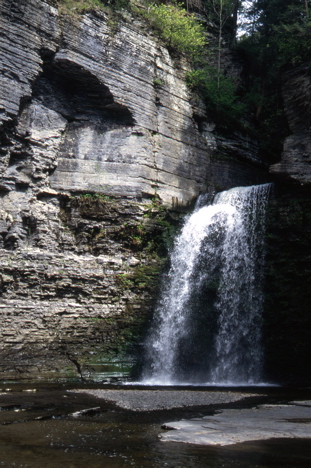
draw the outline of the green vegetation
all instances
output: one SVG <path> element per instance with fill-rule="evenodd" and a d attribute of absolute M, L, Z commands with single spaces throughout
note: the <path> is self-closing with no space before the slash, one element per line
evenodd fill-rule
<path fill-rule="evenodd" d="M 207 108 L 217 121 L 221 122 L 225 120 L 227 126 L 233 121 L 237 126 L 237 119 L 240 119 L 247 108 L 238 98 L 237 91 L 237 85 L 232 78 L 227 77 L 222 73 L 217 71 L 216 67 L 207 66 L 207 65 L 200 69 L 197 69 L 187 73 L 186 79 L 190 88 L 199 93 L 204 97 Z"/>
<path fill-rule="evenodd" d="M 99 0 L 59 0 L 59 8 L 61 12 L 69 13 L 70 14 L 77 13 L 81 13 L 94 9 L 102 8 L 103 7 L 103 3 Z"/>
<path fill-rule="evenodd" d="M 61 11 L 67 14 L 72 14 L 77 13 L 79 14 L 96 9 L 102 9 L 108 11 L 114 10 L 116 11 L 129 6 L 129 0 L 58 0 L 59 7 Z"/>
<path fill-rule="evenodd" d="M 248 32 L 242 42 L 246 41 L 253 52 L 257 52 L 253 58 L 258 61 L 267 71 L 267 67 L 278 68 L 283 65 L 294 64 L 299 64 L 310 57 L 311 47 L 311 19 L 310 14 L 311 4 L 310 0 L 266 0 L 256 0 L 248 12 L 249 23 Z"/>
<path fill-rule="evenodd" d="M 91 192 L 93 193 L 86 193 L 78 195 L 76 196 L 78 197 L 82 200 L 91 200 L 95 201 L 96 200 L 100 200 L 106 202 L 112 201 L 112 199 L 110 196 L 100 193 L 95 193 Z"/>
<path fill-rule="evenodd" d="M 281 74 L 283 70 L 300 64 L 309 59 L 311 50 L 311 41 L 310 0 L 257 0 L 246 13 L 247 21 L 245 27 L 245 35 L 238 41 L 237 51 L 245 63 L 245 76 L 243 93 L 244 99 L 253 115 L 253 121 L 258 133 L 263 153 L 270 153 L 269 162 L 274 162 L 275 158 L 279 155 L 284 137 L 288 134 L 288 130 L 282 106 L 281 87 Z"/>
<path fill-rule="evenodd" d="M 159 279 L 159 274 L 163 266 L 164 260 L 165 259 L 160 260 L 156 263 L 143 265 L 139 265 L 134 268 L 133 272 L 126 274 L 120 274 L 116 275 L 116 281 L 120 287 L 124 290 L 131 289 L 153 289 L 157 286 Z"/>
<path fill-rule="evenodd" d="M 237 27 L 237 13 L 241 2 L 238 0 L 207 0 L 201 3 L 201 14 L 204 13 L 206 20 L 206 32 L 210 38 L 208 46 L 203 54 L 194 61 L 193 66 L 193 70 L 187 74 L 187 81 L 190 88 L 201 95 L 204 99 L 208 110 L 214 121 L 223 127 L 230 127 L 231 123 L 237 124 L 241 121 L 246 109 L 245 104 L 241 101 L 240 92 L 240 82 L 238 77 L 231 74 L 225 69 L 225 64 L 223 60 L 224 51 L 235 47 L 235 39 Z M 194 1 L 194 5 L 190 0 L 189 5 L 196 6 Z"/>
<path fill-rule="evenodd" d="M 169 48 L 188 55 L 188 57 L 195 58 L 201 53 L 206 43 L 206 36 L 202 26 L 193 15 L 187 13 L 183 7 L 183 4 L 172 2 L 173 3 L 161 4 L 153 4 L 149 6 L 145 15 L 154 29 L 156 29 Z"/>
<path fill-rule="evenodd" d="M 65 196 L 62 200 L 61 214 L 60 215 L 65 227 L 75 238 L 81 252 L 92 252 L 95 256 L 107 252 L 107 240 L 114 242 L 123 249 L 132 251 L 135 256 L 158 260 L 166 257 L 180 224 L 180 214 L 172 212 L 161 204 L 160 199 L 156 196 L 147 204 L 141 205 L 143 213 L 138 209 L 138 216 L 133 216 L 132 210 L 128 211 L 128 207 L 120 203 L 120 199 L 100 193 L 84 193 L 69 198 Z M 91 222 L 75 222 L 76 215 Z M 108 218 L 114 221 L 107 223 Z M 76 212 L 72 218 L 72 210 Z"/>
<path fill-rule="evenodd" d="M 163 86 L 164 83 L 163 82 L 160 78 L 154 78 L 153 83 L 153 84 L 155 87 L 159 87 Z"/>
<path fill-rule="evenodd" d="M 143 15 L 154 29 L 164 41 L 171 52 L 185 55 L 192 63 L 193 70 L 187 74 L 187 80 L 189 87 L 203 96 L 206 102 L 208 110 L 213 114 L 213 118 L 219 121 L 225 120 L 229 122 L 241 117 L 244 107 L 237 97 L 237 83 L 229 76 L 225 76 L 221 63 L 222 48 L 227 47 L 226 40 L 232 36 L 232 18 L 237 12 L 237 2 L 230 0 L 210 0 L 202 3 L 207 21 L 207 25 L 213 25 L 213 35 L 210 42 L 206 40 L 210 32 L 209 28 L 200 23 L 193 13 L 189 13 L 189 8 L 193 6 L 191 1 L 183 3 L 172 1 L 157 2 L 148 6 L 147 10 L 142 12 Z M 153 85 L 160 86 L 156 78 Z"/>
<path fill-rule="evenodd" d="M 207 13 L 208 18 L 214 23 L 216 27 L 217 44 L 216 48 L 217 62 L 216 70 L 217 70 L 218 89 L 220 87 L 221 65 L 221 55 L 223 47 L 223 43 L 224 37 L 226 33 L 226 28 L 227 24 L 231 18 L 234 18 L 234 27 L 231 26 L 230 32 L 230 36 L 235 35 L 236 31 L 237 9 L 239 4 L 239 0 L 209 0 L 207 3 L 208 8 Z"/>
<path fill-rule="evenodd" d="M 178 228 L 178 224 L 167 217 L 168 213 L 165 210 L 163 213 L 155 212 L 147 212 L 144 216 L 144 222 L 136 223 L 128 223 L 123 225 L 122 231 L 119 231 L 117 235 L 118 240 L 123 242 L 125 246 L 136 252 L 144 251 L 151 258 L 155 258 L 159 259 L 166 256 L 168 251 L 172 244 L 175 235 Z"/>
<path fill-rule="evenodd" d="M 183 3 L 171 1 L 156 2 L 148 10 L 147 18 L 170 48 L 185 53 L 192 61 L 192 71 L 187 74 L 188 86 L 204 98 L 209 112 L 218 126 L 229 129 L 233 125 L 252 130 L 252 134 L 259 140 L 262 152 L 270 163 L 275 162 L 280 154 L 282 143 L 288 132 L 287 125 L 282 105 L 280 72 L 285 67 L 299 64 L 309 59 L 311 51 L 311 0 L 258 0 L 251 2 L 244 0 L 207 0 L 199 2 L 189 0 Z M 236 76 L 226 69 L 224 57 L 230 48 L 243 66 L 243 78 Z M 238 10 L 243 13 L 245 35 L 237 37 Z M 205 18 L 204 27 L 188 12 L 192 10 L 199 11 Z M 192 18 L 188 28 L 181 23 L 186 18 Z"/>

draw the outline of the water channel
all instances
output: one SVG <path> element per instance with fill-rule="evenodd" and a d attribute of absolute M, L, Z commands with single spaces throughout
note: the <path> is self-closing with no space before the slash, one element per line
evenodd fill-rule
<path fill-rule="evenodd" d="M 257 467 L 262 468 L 311 467 L 311 440 L 298 439 L 294 440 L 278 439 L 244 443 L 226 447 L 211 447 L 199 445 L 165 442 L 159 440 L 159 434 L 166 431 L 160 427 L 167 421 L 192 418 L 210 414 L 221 408 L 231 408 L 252 407 L 260 403 L 281 403 L 295 399 L 311 399 L 311 389 L 283 389 L 279 387 L 226 388 L 180 387 L 173 389 L 178 400 L 178 393 L 187 390 L 194 396 L 199 392 L 206 394 L 206 404 L 212 396 L 215 403 L 151 411 L 137 411 L 124 409 L 113 403 L 81 393 L 75 393 L 74 390 L 86 388 L 79 385 L 40 385 L 3 383 L 0 398 L 0 466 L 11 467 L 73 467 L 96 467 L 119 468 L 129 467 L 146 468 L 210 468 Z M 251 392 L 254 396 L 230 403 L 216 403 L 219 391 L 227 393 L 240 392 L 242 396 Z M 96 386 L 96 388 L 112 389 L 117 391 L 142 392 L 146 388 L 131 386 Z M 165 389 L 158 387 L 148 387 L 150 394 L 150 400 L 154 400 L 154 396 Z M 122 400 L 126 399 L 123 393 Z"/>

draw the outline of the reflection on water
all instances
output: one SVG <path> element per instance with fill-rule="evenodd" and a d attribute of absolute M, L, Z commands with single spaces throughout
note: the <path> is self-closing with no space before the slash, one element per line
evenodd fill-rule
<path fill-rule="evenodd" d="M 165 467 L 172 468 L 269 467 L 279 468 L 290 467 L 311 467 L 311 447 L 310 440 L 275 440 L 252 443 L 246 443 L 228 447 L 211 447 L 161 442 L 157 436 L 163 431 L 160 425 L 166 421 L 194 417 L 208 413 L 211 408 L 195 408 L 137 413 L 120 409 L 110 404 L 83 394 L 66 393 L 66 387 L 46 386 L 37 387 L 37 392 L 25 392 L 29 387 L 18 385 L 0 394 L 0 425 L 0 466 L 13 467 L 101 467 L 114 468 L 133 467 L 144 468 Z M 268 392 L 258 390 L 258 401 L 285 401 L 285 399 L 310 398 L 310 395 L 299 395 L 296 391 L 286 395 L 279 389 L 270 389 L 268 399 L 261 396 Z M 72 413 L 94 407 L 100 408 L 88 414 L 73 417 Z"/>

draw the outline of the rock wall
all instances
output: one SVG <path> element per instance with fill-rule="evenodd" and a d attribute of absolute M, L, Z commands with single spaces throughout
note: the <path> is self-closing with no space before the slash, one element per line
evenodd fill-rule
<path fill-rule="evenodd" d="M 30 2 L 3 2 L 3 22 L 9 40 L 4 43 L 5 65 L 2 95 L 5 111 L 2 119 L 10 120 L 19 117 L 16 131 L 24 161 L 16 155 L 8 161 L 9 169 L 3 175 L 3 188 L 12 189 L 16 183 L 27 187 L 35 185 L 48 186 L 57 190 L 73 190 L 111 193 L 116 195 L 140 197 L 157 193 L 169 204 L 174 198 L 184 203 L 194 198 L 198 192 L 206 190 L 206 177 L 209 158 L 208 147 L 213 144 L 213 139 L 203 138 L 193 124 L 193 110 L 189 103 L 187 89 L 183 80 L 184 72 L 176 69 L 167 51 L 132 23 L 132 19 L 120 22 L 116 30 L 111 28 L 105 13 L 89 14 L 79 18 L 58 17 L 57 9 L 43 2 L 34 0 Z"/>
<path fill-rule="evenodd" d="M 282 157 L 281 161 L 271 167 L 271 173 L 302 185 L 311 184 L 311 86 L 310 63 L 307 63 L 287 71 L 283 76 L 283 94 L 285 112 L 288 120 L 290 131 L 293 133 L 285 140 Z"/>
<path fill-rule="evenodd" d="M 275 194 L 271 201 L 267 219 L 267 239 L 265 311 L 264 320 L 264 333 L 266 382 L 281 383 L 295 385 L 301 384 L 310 385 L 311 367 L 311 345 L 309 335 L 311 324 L 310 306 L 311 299 L 311 204 L 310 189 L 306 186 L 291 185 L 277 183 L 275 187 Z"/>
<path fill-rule="evenodd" d="M 184 58 L 173 59 L 163 45 L 138 19 L 125 12 L 117 22 L 106 13 L 94 11 L 81 16 L 60 15 L 56 7 L 43 0 L 1 0 L 1 10 L 0 141 L 0 245 L 1 337 L 0 366 L 3 378 L 54 378 L 71 375 L 85 378 L 102 374 L 111 355 L 126 356 L 128 346 L 139 341 L 141 328 L 148 318 L 156 292 L 159 271 L 164 261 L 170 236 L 179 222 L 181 208 L 189 206 L 199 194 L 205 191 L 261 182 L 266 179 L 266 169 L 260 161 L 256 144 L 244 135 L 235 135 L 229 139 L 216 134 L 212 120 L 198 100 L 193 100 L 185 83 L 185 74 L 189 66 Z"/>
<path fill-rule="evenodd" d="M 127 375 L 130 356 L 138 352 L 143 328 L 148 320 L 154 296 L 157 292 L 159 272 L 164 261 L 169 239 L 167 230 L 178 224 L 178 215 L 163 209 L 159 211 L 154 203 L 144 204 L 108 197 L 83 195 L 62 197 L 60 215 L 64 226 L 62 234 L 53 231 L 62 247 L 61 252 L 41 247 L 40 225 L 37 217 L 28 218 L 27 226 L 29 245 L 21 249 L 1 250 L 0 290 L 1 294 L 1 333 L 2 339 L 0 368 L 3 378 L 43 378 L 47 379 L 79 377 L 96 379 L 103 378 L 106 370 L 111 375 L 115 372 Z M 116 361 L 114 366 L 109 361 Z"/>
<path fill-rule="evenodd" d="M 267 380 L 285 383 L 310 385 L 311 351 L 309 332 L 311 324 L 310 315 L 311 291 L 311 192 L 311 89 L 310 62 L 284 72 L 282 89 L 285 110 L 291 134 L 285 141 L 281 161 L 270 168 L 275 178 L 275 194 L 271 203 L 268 220 L 266 275 L 266 304 L 264 322 L 265 336 Z"/>

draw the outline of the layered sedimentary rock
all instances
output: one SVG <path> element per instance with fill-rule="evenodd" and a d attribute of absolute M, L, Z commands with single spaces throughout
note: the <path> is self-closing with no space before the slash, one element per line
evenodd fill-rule
<path fill-rule="evenodd" d="M 270 168 L 273 174 L 280 175 L 303 185 L 311 183 L 311 87 L 310 64 L 308 63 L 286 72 L 283 77 L 283 94 L 285 110 L 290 130 L 292 134 L 285 140 L 283 152 L 281 161 Z"/>
<path fill-rule="evenodd" d="M 155 38 L 143 31 L 140 24 L 131 17 L 127 17 L 112 27 L 106 14 L 97 12 L 78 17 L 59 17 L 55 8 L 40 0 L 4 2 L 2 8 L 4 67 L 1 85 L 3 109 L 2 120 L 9 122 L 19 120 L 14 137 L 18 140 L 11 143 L 9 160 L 3 163 L 2 189 L 14 189 L 16 183 L 24 187 L 50 186 L 56 190 L 97 191 L 118 195 L 140 197 L 156 193 L 167 203 L 177 202 L 184 204 L 206 190 L 213 167 L 211 160 L 212 150 L 217 149 L 217 138 L 204 121 L 204 108 L 192 106 L 189 101 L 189 91 L 184 81 L 187 64 L 179 60 L 178 68 L 167 51 Z M 242 182 L 252 179 L 246 167 L 235 177 Z M 251 152 L 235 149 L 235 156 L 247 159 Z M 226 180 L 222 181 L 222 171 L 219 171 L 217 185 L 225 187 L 230 183 Z"/>
<path fill-rule="evenodd" d="M 135 334 L 149 313 L 161 257 L 173 225 L 178 223 L 178 211 L 165 212 L 159 203 L 172 207 L 189 205 L 203 191 L 261 182 L 265 176 L 255 143 L 244 136 L 237 135 L 230 140 L 215 134 L 212 116 L 206 117 L 203 105 L 193 101 L 184 80 L 188 65 L 185 59 L 173 60 L 166 48 L 138 19 L 125 12 L 117 20 L 104 12 L 94 11 L 81 16 L 60 15 L 53 3 L 40 0 L 2 0 L 1 5 L 1 31 L 0 40 L 2 68 L 0 78 L 0 172 L 1 322 L 1 367 L 3 376 L 63 375 L 67 367 L 83 377 L 92 373 L 102 356 L 113 350 L 117 353 L 131 333 Z"/>

